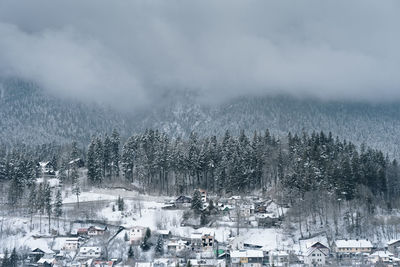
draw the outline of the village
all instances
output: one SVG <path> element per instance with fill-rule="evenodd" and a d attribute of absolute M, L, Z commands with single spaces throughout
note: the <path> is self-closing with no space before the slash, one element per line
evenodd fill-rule
<path fill-rule="evenodd" d="M 343 239 L 330 242 L 322 236 L 296 241 L 285 240 L 279 225 L 288 210 L 271 199 L 252 196 L 232 196 L 226 198 L 208 195 L 205 190 L 196 189 L 191 196 L 182 195 L 175 198 L 168 198 L 164 201 L 148 202 L 144 196 L 139 203 L 137 196 L 132 201 L 132 213 L 121 212 L 129 210 L 129 192 L 125 192 L 125 198 L 109 199 L 108 209 L 100 212 L 108 214 L 118 212 L 125 217 L 134 213 L 140 213 L 140 219 L 131 220 L 127 217 L 119 224 L 111 220 L 80 220 L 70 221 L 70 231 L 54 231 L 49 235 L 43 234 L 31 237 L 30 248 L 23 260 L 23 266 L 74 266 L 78 267 L 128 266 L 143 267 L 198 266 L 207 267 L 216 266 L 221 267 L 230 266 L 234 267 L 291 266 L 400 266 L 400 240 L 389 241 L 385 246 L 378 246 L 370 239 Z M 153 210 L 151 221 L 146 216 L 149 210 Z M 199 204 L 200 213 L 196 215 L 195 208 Z M 171 214 L 181 214 L 171 221 Z M 97 201 L 104 203 L 104 199 L 97 197 Z M 165 213 L 161 220 L 157 213 Z"/>

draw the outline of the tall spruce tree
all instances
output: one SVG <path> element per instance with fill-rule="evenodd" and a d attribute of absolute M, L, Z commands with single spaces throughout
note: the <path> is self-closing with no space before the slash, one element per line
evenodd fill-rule
<path fill-rule="evenodd" d="M 111 163 L 112 167 L 111 169 L 112 173 L 115 177 L 119 177 L 120 169 L 119 165 L 120 157 L 120 136 L 117 130 L 115 129 L 114 129 L 111 136 L 112 149 L 111 150 Z"/>
<path fill-rule="evenodd" d="M 49 235 L 51 232 L 51 223 L 52 207 L 52 195 L 51 189 L 49 183 L 45 183 L 44 188 L 44 202 L 45 208 L 48 218 L 48 229 Z"/>
<path fill-rule="evenodd" d="M 61 190 L 58 190 L 57 192 L 55 201 L 53 207 L 54 205 L 54 215 L 57 220 L 57 229 L 59 229 L 59 222 L 61 217 L 63 213 L 63 209 L 62 208 L 63 204 L 62 201 L 62 197 Z"/>
<path fill-rule="evenodd" d="M 201 210 L 202 210 L 203 204 L 201 199 L 201 195 L 200 191 L 196 189 L 193 194 L 192 197 L 191 204 L 191 208 L 195 213 L 200 214 Z"/>

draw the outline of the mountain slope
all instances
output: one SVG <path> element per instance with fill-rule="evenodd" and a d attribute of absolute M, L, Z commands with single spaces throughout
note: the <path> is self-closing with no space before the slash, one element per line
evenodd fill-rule
<path fill-rule="evenodd" d="M 250 98 L 235 99 L 215 107 L 211 107 L 197 104 L 193 101 L 178 101 L 173 104 L 155 111 L 145 117 L 140 123 L 142 129 L 151 127 L 161 129 L 173 135 L 187 135 L 191 131 L 195 131 L 201 134 L 213 134 L 222 135 L 226 130 L 230 130 L 233 134 L 238 134 L 240 129 L 249 131 L 269 129 L 276 134 L 285 134 L 289 131 L 296 133 L 318 131 L 332 132 L 334 134 L 358 144 L 365 143 L 373 147 L 381 149 L 386 152 L 397 157 L 400 155 L 400 107 L 397 103 L 376 105 L 363 103 L 341 102 L 325 102 L 309 99 L 301 100 L 289 97 L 274 97 Z"/>
<path fill-rule="evenodd" d="M 92 135 L 109 132 L 114 128 L 119 129 L 123 137 L 148 128 L 159 129 L 173 136 L 187 136 L 192 130 L 202 134 L 211 134 L 222 135 L 226 130 L 230 130 L 233 134 L 238 134 L 240 129 L 249 131 L 270 129 L 275 134 L 285 134 L 289 131 L 295 133 L 318 131 L 331 132 L 335 135 L 352 141 L 357 144 L 366 143 L 370 146 L 380 149 L 396 157 L 400 157 L 400 107 L 397 103 L 376 105 L 364 103 L 342 102 L 327 102 L 311 99 L 299 99 L 281 96 L 271 97 L 246 97 L 238 98 L 213 106 L 199 103 L 192 94 L 179 92 L 171 93 L 162 99 L 163 104 L 151 106 L 148 110 L 136 111 L 134 115 L 130 115 L 98 105 L 81 103 L 77 101 L 61 99 L 50 95 L 33 84 L 15 79 L 3 81 L 0 96 L 0 142 L 10 144 L 20 143 L 37 144 L 52 142 L 69 142 L 74 139 L 86 145 Z"/>
<path fill-rule="evenodd" d="M 126 119 L 119 113 L 97 105 L 87 105 L 74 101 L 59 99 L 48 94 L 33 84 L 14 79 L 8 79 L 2 83 L 1 89 L 0 108 L 0 141 L 7 144 L 25 143 L 28 144 L 39 144 L 53 142 L 64 143 L 75 139 L 81 142 L 88 142 L 91 135 L 98 134 L 104 132 L 109 132 L 115 127 L 123 130 L 124 133 L 130 132 L 130 126 L 126 123 Z"/>

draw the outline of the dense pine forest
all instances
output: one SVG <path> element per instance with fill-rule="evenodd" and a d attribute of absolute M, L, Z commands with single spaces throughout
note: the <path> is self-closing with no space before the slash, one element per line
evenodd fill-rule
<path fill-rule="evenodd" d="M 291 204 L 297 199 L 303 199 L 310 192 L 330 193 L 347 200 L 365 196 L 366 189 L 371 199 L 382 201 L 388 205 L 397 205 L 397 199 L 400 194 L 400 182 L 399 169 L 396 160 L 392 160 L 380 151 L 369 148 L 364 145 L 358 148 L 350 142 L 333 137 L 332 134 L 317 133 L 297 135 L 289 133 L 286 138 L 279 138 L 273 135 L 267 130 L 263 133 L 255 132 L 249 135 L 242 131 L 239 136 L 234 136 L 227 132 L 223 136 L 200 137 L 194 132 L 187 139 L 173 138 L 156 130 L 148 130 L 142 134 L 136 134 L 128 138 L 125 143 L 121 144 L 119 133 L 115 131 L 109 136 L 94 136 L 87 148 L 79 148 L 76 142 L 62 146 L 52 144 L 35 147 L 20 146 L 8 151 L 4 145 L 0 150 L 0 180 L 10 182 L 10 202 L 15 203 L 32 184 L 34 179 L 39 176 L 38 161 L 50 161 L 58 172 L 58 176 L 65 183 L 73 183 L 72 174 L 75 167 L 69 162 L 80 157 L 86 162 L 88 180 L 92 185 L 103 186 L 112 180 L 132 183 L 145 192 L 155 194 L 168 195 L 191 194 L 195 188 L 202 188 L 219 195 L 246 194 L 252 192 L 266 193 L 272 190 L 278 192 L 282 201 Z"/>

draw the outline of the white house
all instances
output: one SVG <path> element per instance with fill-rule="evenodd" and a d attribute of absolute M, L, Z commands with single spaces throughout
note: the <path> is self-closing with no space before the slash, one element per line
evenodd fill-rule
<path fill-rule="evenodd" d="M 88 233 L 86 233 L 90 236 L 94 236 L 105 235 L 103 234 L 107 231 L 107 227 L 103 228 L 102 228 L 95 226 L 90 226 L 88 229 Z"/>
<path fill-rule="evenodd" d="M 220 260 L 214 259 L 190 259 L 191 266 L 208 267 L 223 267 L 227 266 L 226 263 L 227 262 L 223 259 L 218 259 Z"/>
<path fill-rule="evenodd" d="M 72 251 L 74 251 L 78 249 L 79 247 L 79 238 L 71 237 L 66 239 L 63 248 L 63 250 Z"/>
<path fill-rule="evenodd" d="M 289 266 L 289 254 L 285 251 L 271 251 L 269 255 L 269 259 L 270 265 L 278 267 L 285 267 Z"/>
<path fill-rule="evenodd" d="M 200 232 L 195 232 L 191 234 L 190 238 L 192 250 L 200 251 L 202 246 L 202 233 Z"/>
<path fill-rule="evenodd" d="M 187 246 L 187 242 L 182 240 L 171 240 L 171 241 L 167 243 L 167 248 L 168 252 L 173 253 L 181 252 L 181 251 L 185 250 Z"/>
<path fill-rule="evenodd" d="M 310 247 L 306 252 L 304 255 L 304 264 L 310 266 L 325 266 L 326 262 L 326 258 L 328 255 L 323 249 L 316 247 Z"/>
<path fill-rule="evenodd" d="M 263 265 L 264 254 L 262 250 L 235 250 L 230 253 L 231 261 L 233 267 L 262 267 Z"/>
<path fill-rule="evenodd" d="M 394 257 L 394 254 L 388 251 L 384 251 L 380 250 L 382 251 L 377 251 L 370 255 L 368 257 L 369 262 L 373 263 L 371 264 L 375 264 L 380 261 L 385 263 L 391 262 L 393 257 Z"/>
<path fill-rule="evenodd" d="M 321 242 L 317 241 L 318 242 L 310 242 L 306 244 L 306 247 L 307 249 L 312 248 L 318 248 L 323 252 L 324 252 L 325 255 L 329 255 L 330 251 L 330 248 L 329 250 L 328 246 Z"/>
<path fill-rule="evenodd" d="M 55 258 L 53 257 L 45 257 L 47 256 L 43 257 L 37 261 L 38 266 L 54 266 L 57 262 Z"/>
<path fill-rule="evenodd" d="M 102 253 L 102 251 L 101 247 L 81 247 L 79 253 L 79 257 L 82 258 L 97 258 L 101 257 Z"/>
<path fill-rule="evenodd" d="M 339 254 L 339 255 L 343 255 L 351 257 L 353 255 L 357 253 L 371 253 L 373 247 L 372 243 L 368 240 L 364 239 L 361 239 L 357 240 L 336 240 L 334 245 L 335 247 L 335 252 Z"/>
<path fill-rule="evenodd" d="M 132 244 L 136 244 L 141 242 L 144 238 L 146 231 L 146 227 L 139 226 L 135 226 L 131 228 L 129 232 L 130 238 L 131 245 Z"/>

